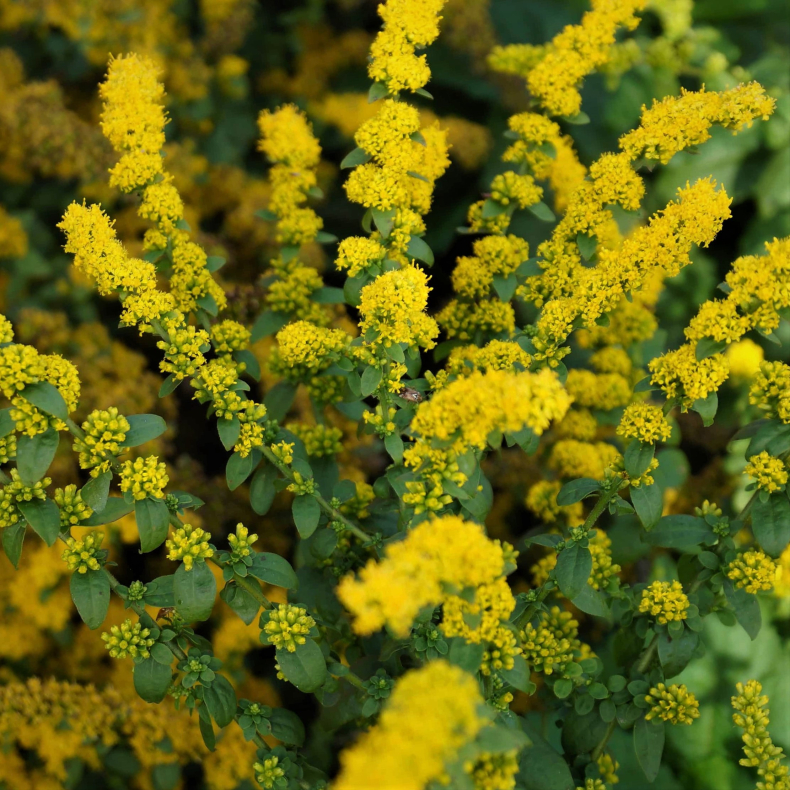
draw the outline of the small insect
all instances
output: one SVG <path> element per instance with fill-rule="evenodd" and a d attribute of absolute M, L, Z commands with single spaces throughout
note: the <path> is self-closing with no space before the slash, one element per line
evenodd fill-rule
<path fill-rule="evenodd" d="M 172 620 L 172 618 L 175 613 L 175 607 L 162 607 L 159 611 L 156 618 L 157 620 L 162 619 L 167 619 Z"/>
<path fill-rule="evenodd" d="M 398 393 L 399 397 L 407 401 L 414 403 L 419 403 L 425 399 L 420 392 L 413 388 L 404 386 L 400 390 Z"/>

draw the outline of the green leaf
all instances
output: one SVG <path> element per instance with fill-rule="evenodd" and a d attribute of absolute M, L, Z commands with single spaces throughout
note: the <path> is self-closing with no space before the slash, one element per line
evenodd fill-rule
<path fill-rule="evenodd" d="M 573 504 L 584 499 L 592 494 L 600 491 L 600 482 L 591 478 L 579 478 L 564 484 L 557 495 L 556 500 L 558 505 L 565 506 Z"/>
<path fill-rule="evenodd" d="M 659 484 L 654 482 L 654 485 L 642 485 L 638 487 L 631 487 L 630 490 L 631 501 L 642 524 L 647 531 L 650 531 L 658 522 L 663 512 L 663 496 Z"/>
<path fill-rule="evenodd" d="M 169 525 L 169 511 L 164 501 L 159 499 L 143 499 L 136 501 L 134 505 L 135 517 L 141 541 L 141 552 L 145 553 L 152 551 L 160 546 L 167 537 Z"/>
<path fill-rule="evenodd" d="M 210 686 L 204 688 L 204 700 L 212 717 L 219 727 L 223 728 L 227 726 L 234 720 L 237 706 L 236 694 L 228 679 L 221 674 L 217 674 Z"/>
<path fill-rule="evenodd" d="M 60 419 L 64 421 L 69 417 L 68 407 L 63 397 L 55 386 L 48 382 L 39 382 L 29 385 L 20 393 L 22 397 L 43 412 L 49 415 Z"/>
<path fill-rule="evenodd" d="M 229 582 L 220 593 L 221 598 L 247 625 L 251 624 L 257 615 L 260 609 L 260 605 L 256 599 L 247 590 L 235 583 Z"/>
<path fill-rule="evenodd" d="M 580 594 L 586 585 L 592 570 L 592 559 L 590 550 L 574 543 L 563 550 L 558 555 L 555 572 L 560 589 L 565 596 L 572 600 Z"/>
<path fill-rule="evenodd" d="M 725 596 L 733 611 L 737 620 L 752 640 L 756 639 L 762 624 L 760 607 L 756 596 L 747 592 L 742 588 L 736 588 L 728 577 L 724 582 L 724 590 Z"/>
<path fill-rule="evenodd" d="M 773 557 L 779 557 L 790 542 L 790 502 L 784 493 L 774 493 L 764 502 L 758 497 L 754 502 L 751 515 L 753 534 L 762 549 Z"/>
<path fill-rule="evenodd" d="M 289 318 L 287 314 L 266 310 L 259 315 L 253 324 L 251 331 L 251 342 L 255 342 L 265 337 L 276 333 L 289 322 Z"/>
<path fill-rule="evenodd" d="M 150 771 L 153 790 L 176 790 L 181 778 L 181 765 L 177 762 L 169 762 L 167 763 L 160 763 L 153 766 Z"/>
<path fill-rule="evenodd" d="M 159 663 L 151 657 L 135 665 L 133 669 L 134 687 L 140 697 L 145 701 L 151 703 L 159 703 L 165 698 L 172 679 L 172 673 L 170 667 Z"/>
<path fill-rule="evenodd" d="M 241 456 L 239 452 L 234 452 L 228 460 L 226 467 L 226 481 L 229 489 L 232 491 L 239 487 L 249 476 L 253 470 L 253 455 L 251 453 L 246 456 Z"/>
<path fill-rule="evenodd" d="M 233 352 L 233 357 L 235 361 L 244 365 L 244 374 L 249 376 L 258 382 L 261 377 L 261 369 L 257 357 L 248 349 L 240 349 Z"/>
<path fill-rule="evenodd" d="M 385 84 L 378 82 L 373 82 L 368 93 L 368 102 L 373 103 L 380 99 L 389 95 L 389 90 Z"/>
<path fill-rule="evenodd" d="M 18 569 L 20 559 L 27 525 L 25 522 L 19 522 L 12 526 L 6 527 L 0 531 L 2 538 L 3 549 L 13 566 Z"/>
<path fill-rule="evenodd" d="M 375 225 L 383 239 L 387 239 L 391 232 L 393 226 L 395 214 L 395 208 L 385 211 L 375 208 L 371 208 L 371 215 Z"/>
<path fill-rule="evenodd" d="M 508 207 L 491 198 L 488 198 L 484 201 L 481 213 L 481 217 L 484 219 L 490 219 L 502 215 L 508 211 Z"/>
<path fill-rule="evenodd" d="M 361 392 L 363 397 L 367 397 L 377 390 L 382 380 L 382 370 L 376 367 L 371 366 L 367 366 L 363 372 L 361 378 Z"/>
<path fill-rule="evenodd" d="M 648 469 L 654 457 L 655 451 L 655 446 L 651 444 L 642 444 L 638 439 L 633 439 L 626 449 L 624 457 L 625 470 L 631 479 L 640 478 Z"/>
<path fill-rule="evenodd" d="M 432 100 L 434 98 L 432 94 L 423 88 L 416 88 L 413 92 L 416 94 Z"/>
<path fill-rule="evenodd" d="M 215 578 L 211 570 L 205 562 L 197 562 L 189 572 L 182 563 L 174 575 L 173 586 L 175 605 L 179 613 L 187 623 L 206 621 L 211 614 L 215 600 L 217 588 Z"/>
<path fill-rule="evenodd" d="M 484 644 L 467 643 L 462 637 L 453 637 L 447 640 L 449 647 L 448 652 L 446 656 L 446 660 L 466 671 L 474 674 L 479 668 L 485 648 Z"/>
<path fill-rule="evenodd" d="M 432 266 L 435 260 L 433 252 L 427 243 L 421 238 L 417 236 L 411 236 L 406 251 L 409 256 L 423 262 L 428 266 Z"/>
<path fill-rule="evenodd" d="M 175 605 L 173 590 L 174 575 L 171 574 L 155 578 L 155 579 L 146 583 L 146 592 L 144 596 L 144 600 L 147 605 L 159 607 L 170 607 Z"/>
<path fill-rule="evenodd" d="M 508 302 L 512 299 L 519 281 L 513 273 L 506 278 L 499 275 L 494 275 L 492 282 L 494 289 L 501 301 Z"/>
<path fill-rule="evenodd" d="M 28 523 L 33 529 L 45 542 L 49 546 L 53 546 L 60 532 L 60 519 L 59 510 L 55 502 L 47 498 L 43 500 L 35 499 L 28 502 L 21 502 L 16 505 L 22 513 Z"/>
<path fill-rule="evenodd" d="M 320 244 L 333 244 L 339 241 L 338 237 L 333 234 L 324 231 L 320 231 L 316 234 L 315 241 Z M 323 193 L 316 188 L 312 188 L 310 191 L 311 195 L 315 189 L 322 194 L 313 194 L 314 197 L 321 198 L 323 197 Z"/>
<path fill-rule="evenodd" d="M 514 657 L 514 663 L 512 669 L 502 669 L 499 673 L 505 681 L 515 689 L 528 693 L 532 690 L 532 683 L 530 679 L 530 670 L 523 656 L 518 655 Z"/>
<path fill-rule="evenodd" d="M 264 404 L 267 409 L 269 419 L 282 421 L 290 408 L 296 394 L 296 385 L 288 381 L 283 380 L 277 383 L 266 395 L 264 399 Z"/>
<path fill-rule="evenodd" d="M 369 162 L 372 158 L 370 154 L 360 147 L 356 147 L 344 157 L 340 164 L 340 170 L 356 167 Z"/>
<path fill-rule="evenodd" d="M 484 727 L 479 733 L 474 743 L 477 748 L 484 752 L 494 753 L 501 752 L 518 751 L 531 744 L 530 740 L 522 730 L 507 726 L 496 725 Z"/>
<path fill-rule="evenodd" d="M 278 469 L 271 464 L 265 462 L 255 473 L 252 479 L 249 490 L 250 504 L 255 513 L 262 516 L 268 512 L 276 495 L 276 489 L 274 483 L 278 475 Z"/>
<path fill-rule="evenodd" d="M 559 678 L 554 684 L 553 690 L 556 697 L 560 699 L 565 699 L 573 692 L 573 681 L 567 678 Z"/>
<path fill-rule="evenodd" d="M 127 417 L 130 427 L 125 439 L 120 446 L 129 448 L 138 446 L 154 439 L 163 434 L 167 428 L 166 422 L 161 416 L 153 414 L 140 414 L 136 415 L 131 415 Z"/>
<path fill-rule="evenodd" d="M 122 497 L 108 497 L 105 507 L 99 512 L 94 512 L 90 518 L 80 524 L 82 526 L 98 526 L 113 523 L 134 510 L 134 504 L 128 503 Z"/>
<path fill-rule="evenodd" d="M 206 268 L 212 273 L 216 272 L 225 265 L 226 261 L 225 257 L 219 256 L 208 256 L 206 260 Z"/>
<path fill-rule="evenodd" d="M 665 736 L 664 729 L 664 723 L 660 721 L 641 718 L 635 723 L 633 739 L 636 757 L 648 781 L 652 783 L 657 776 L 660 768 L 664 745 Z"/>
<path fill-rule="evenodd" d="M 427 147 L 427 143 L 424 137 L 420 131 L 417 131 L 412 133 L 409 137 L 412 141 L 416 142 L 424 147 Z"/>
<path fill-rule="evenodd" d="M 703 424 L 706 427 L 712 425 L 718 408 L 718 397 L 715 391 L 708 394 L 707 398 L 695 400 L 691 408 L 702 416 Z"/>
<path fill-rule="evenodd" d="M 531 277 L 543 275 L 543 270 L 539 264 L 539 258 L 530 258 L 519 265 L 515 272 L 517 276 L 522 279 L 526 279 Z"/>
<path fill-rule="evenodd" d="M 21 479 L 26 485 L 31 486 L 43 478 L 49 468 L 54 457 L 59 443 L 59 434 L 55 429 L 50 427 L 45 432 L 32 437 L 24 435 L 18 439 L 16 463 Z"/>
<path fill-rule="evenodd" d="M 203 716 L 199 716 L 199 728 L 205 745 L 210 752 L 215 751 L 216 742 L 216 738 L 210 718 L 208 721 Z M 198 710 L 200 711 L 204 709 L 202 705 Z"/>
<path fill-rule="evenodd" d="M 175 391 L 181 382 L 182 381 L 178 379 L 171 373 L 163 382 L 159 390 L 158 395 L 159 398 L 163 398 Z"/>
<path fill-rule="evenodd" d="M 579 233 L 576 237 L 577 245 L 581 254 L 585 261 L 590 261 L 595 256 L 598 244 L 597 237 Z"/>
<path fill-rule="evenodd" d="M 202 308 L 207 313 L 213 317 L 217 317 L 219 310 L 219 308 L 215 299 L 212 294 L 204 294 L 195 300 L 198 307 Z"/>
<path fill-rule="evenodd" d="M 15 431 L 15 422 L 10 415 L 10 408 L 7 408 L 0 410 L 0 438 L 4 438 Z"/>
<path fill-rule="evenodd" d="M 563 116 L 563 120 L 567 123 L 574 125 L 585 125 L 590 123 L 590 117 L 584 111 L 580 111 L 574 116 Z"/>
<path fill-rule="evenodd" d="M 95 513 L 99 513 L 106 508 L 108 500 L 110 486 L 113 476 L 112 471 L 107 471 L 87 481 L 80 491 L 83 502 L 89 506 Z"/>
<path fill-rule="evenodd" d="M 533 742 L 532 746 L 523 750 L 519 756 L 519 771 L 517 775 L 518 782 L 527 790 L 575 790 L 576 786 L 567 763 L 563 757 L 544 740 L 529 732 L 529 736 Z"/>
<path fill-rule="evenodd" d="M 713 530 L 705 520 L 698 517 L 682 514 L 677 514 L 661 518 L 656 527 L 643 538 L 649 545 L 679 549 L 688 548 L 699 545 L 714 538 Z"/>
<path fill-rule="evenodd" d="M 108 577 L 104 570 L 89 570 L 85 573 L 74 572 L 71 576 L 70 585 L 71 597 L 83 622 L 92 630 L 98 628 L 104 621 L 108 610 L 111 590 Z"/>
<path fill-rule="evenodd" d="M 326 304 L 344 304 L 345 300 L 344 292 L 342 288 L 332 287 L 325 287 L 318 288 L 311 296 L 311 300 L 317 303 Z"/>
<path fill-rule="evenodd" d="M 249 568 L 249 573 L 258 579 L 269 584 L 295 591 L 298 587 L 298 579 L 291 565 L 285 558 L 273 553 L 261 552 L 254 555 L 252 564 Z"/>
<path fill-rule="evenodd" d="M 692 657 L 699 643 L 699 635 L 688 629 L 684 629 L 681 634 L 673 638 L 666 632 L 658 634 L 658 653 L 661 665 L 666 679 L 676 676 L 685 669 Z"/>
<path fill-rule="evenodd" d="M 386 437 L 384 441 L 386 450 L 396 464 L 401 463 L 404 451 L 404 444 L 402 438 L 396 432 Z"/>
<path fill-rule="evenodd" d="M 553 222 L 556 218 L 553 212 L 545 203 L 541 201 L 527 208 L 538 219 L 545 222 Z"/>
<path fill-rule="evenodd" d="M 772 455 L 776 456 L 781 455 L 790 450 L 790 426 L 784 424 L 777 420 L 760 421 L 745 453 L 747 459 L 764 451 L 768 451 Z"/>
<path fill-rule="evenodd" d="M 294 653 L 283 650 L 276 650 L 276 659 L 285 678 L 304 693 L 310 693 L 315 691 L 323 685 L 327 675 L 326 662 L 319 646 L 311 639 L 307 639 L 305 644 L 297 645 Z"/>
<path fill-rule="evenodd" d="M 593 616 L 609 620 L 611 616 L 604 596 L 601 592 L 596 590 L 586 583 L 579 593 L 571 600 L 575 607 L 584 612 Z"/>
<path fill-rule="evenodd" d="M 217 429 L 220 440 L 226 450 L 231 450 L 238 440 L 240 433 L 241 424 L 238 418 L 234 416 L 230 419 L 224 418 L 217 419 Z"/>
<path fill-rule="evenodd" d="M 159 663 L 169 667 L 172 665 L 174 656 L 170 649 L 163 643 L 159 642 L 154 644 L 151 648 L 151 656 Z"/>
<path fill-rule="evenodd" d="M 295 497 L 292 506 L 292 511 L 294 522 L 301 537 L 305 539 L 312 535 L 319 523 L 321 511 L 318 501 L 312 495 L 300 495 Z"/>
<path fill-rule="evenodd" d="M 725 341 L 717 341 L 711 338 L 704 337 L 697 341 L 695 348 L 695 357 L 697 361 L 701 361 L 714 355 L 720 353 L 726 348 L 727 344 Z"/>
<path fill-rule="evenodd" d="M 574 711 L 569 711 L 565 717 L 562 728 L 561 743 L 566 755 L 574 755 L 590 753 L 602 739 L 606 733 L 606 725 L 600 717 L 597 711 L 591 711 L 584 714 L 579 714 Z M 607 689 L 598 684 L 601 688 L 597 690 L 602 694 L 608 695 Z M 571 680 L 566 681 L 573 687 Z M 596 684 L 590 687 L 591 691 Z"/>
<path fill-rule="evenodd" d="M 284 708 L 274 708 L 270 716 L 271 734 L 279 740 L 288 745 L 300 747 L 304 744 L 305 736 L 305 728 L 300 718 L 294 713 Z"/>

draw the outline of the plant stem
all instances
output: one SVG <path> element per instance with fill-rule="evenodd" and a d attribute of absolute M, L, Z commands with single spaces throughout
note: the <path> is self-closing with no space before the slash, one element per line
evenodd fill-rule
<path fill-rule="evenodd" d="M 603 736 L 591 754 L 591 758 L 592 762 L 597 762 L 604 750 L 608 742 L 608 741 L 615 729 L 617 724 L 616 716 L 609 724 Z"/>
<path fill-rule="evenodd" d="M 635 667 L 637 671 L 642 674 L 646 673 L 656 653 L 658 645 L 658 635 L 654 635 L 654 637 L 642 653 Z"/>

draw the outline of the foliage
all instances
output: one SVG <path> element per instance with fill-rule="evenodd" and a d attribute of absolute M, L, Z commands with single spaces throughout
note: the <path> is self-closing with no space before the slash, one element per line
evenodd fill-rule
<path fill-rule="evenodd" d="M 310 790 L 393 786 L 400 790 L 605 790 L 609 788 L 790 788 L 784 750 L 789 748 L 790 459 L 790 100 L 788 30 L 779 1 L 748 8 L 735 0 L 593 0 L 592 4 L 494 0 L 386 0 L 375 10 L 353 0 L 296 4 L 132 0 L 86 6 L 0 0 L 0 308 L 0 529 L 1 787 Z"/>

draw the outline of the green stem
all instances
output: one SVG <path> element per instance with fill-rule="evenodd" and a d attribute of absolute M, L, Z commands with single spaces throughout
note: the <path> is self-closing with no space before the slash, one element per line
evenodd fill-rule
<path fill-rule="evenodd" d="M 359 526 L 345 516 L 338 510 L 334 508 L 325 500 L 321 494 L 316 491 L 312 495 L 316 500 L 321 508 L 328 516 L 332 520 L 341 522 L 347 530 L 365 542 L 369 541 L 371 536 Z M 263 446 L 260 449 L 266 459 L 273 465 L 290 481 L 294 481 L 294 474 L 290 468 L 276 457 L 269 447 Z"/>
<path fill-rule="evenodd" d="M 617 725 L 617 720 L 615 716 L 609 724 L 604 734 L 599 742 L 596 746 L 591 755 L 591 760 L 595 763 L 601 756 L 609 740 Z"/>
<path fill-rule="evenodd" d="M 592 529 L 598 519 L 605 510 L 610 502 L 617 494 L 617 488 L 616 486 L 609 490 L 605 490 L 596 502 L 586 519 L 582 527 L 585 533 Z"/>
<path fill-rule="evenodd" d="M 651 641 L 642 653 L 635 667 L 640 674 L 645 674 L 648 670 L 658 648 L 658 635 L 655 635 Z"/>

